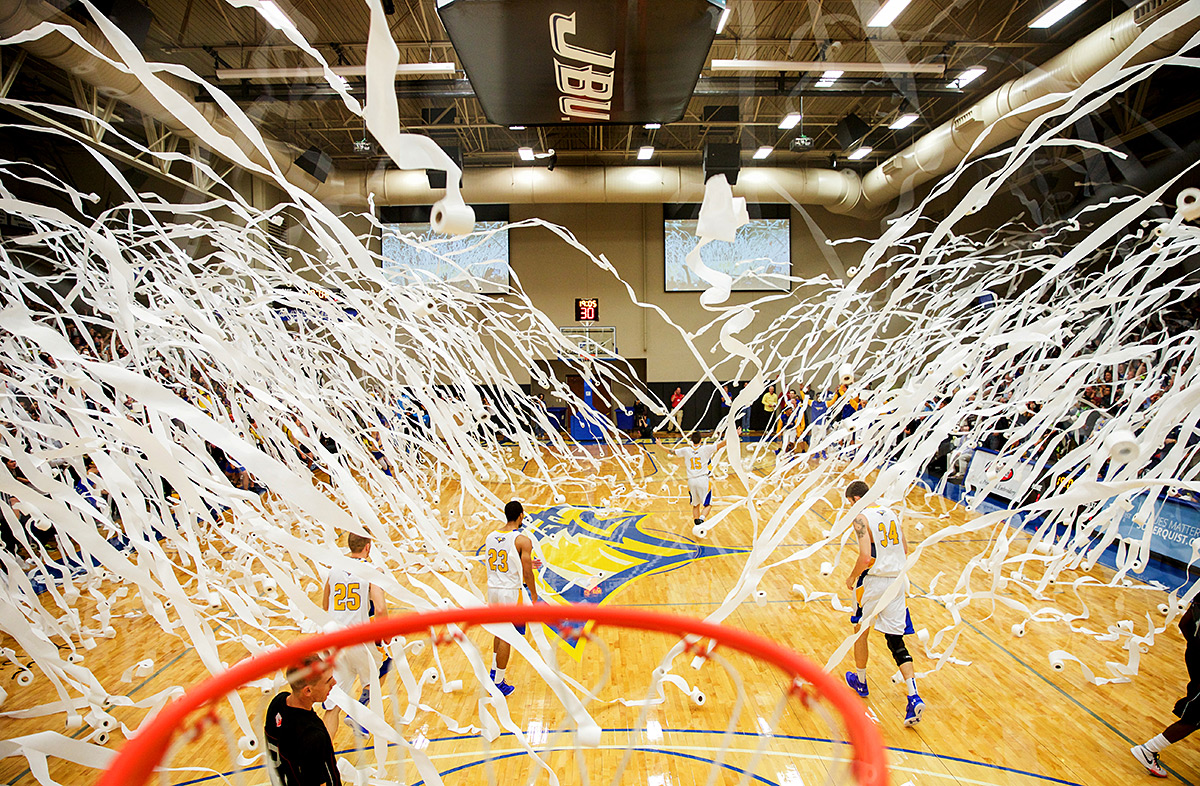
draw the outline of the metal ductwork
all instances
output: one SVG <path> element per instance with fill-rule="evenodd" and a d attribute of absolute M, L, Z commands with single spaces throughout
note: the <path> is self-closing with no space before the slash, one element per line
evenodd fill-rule
<path fill-rule="evenodd" d="M 965 160 L 972 144 L 995 123 L 987 138 L 988 149 L 1017 137 L 1046 107 L 1020 112 L 1019 108 L 1045 96 L 1073 91 L 1132 44 L 1148 23 L 1193 0 L 1147 0 L 1103 26 L 1031 73 L 1007 83 L 952 120 L 935 129 L 860 178 L 853 172 L 822 169 L 744 168 L 736 191 L 754 202 L 817 204 L 839 213 L 872 215 L 905 192 L 949 171 Z M 698 167 L 659 167 L 557 168 L 552 172 L 536 167 L 469 169 L 464 174 L 463 198 L 474 203 L 690 202 L 702 199 L 702 169 Z M 435 202 L 443 192 L 431 190 L 423 173 L 400 170 L 377 172 L 333 172 L 323 185 L 293 163 L 299 150 L 267 137 L 266 146 L 287 180 L 332 206 L 366 207 L 368 194 L 374 194 L 376 204 L 419 204 Z M 58 33 L 23 45 L 29 53 L 92 83 L 103 95 L 115 97 L 163 123 L 181 136 L 195 139 L 188 129 L 161 106 L 136 78 L 107 65 Z M 78 25 L 42 0 L 17 0 L 0 9 L 0 36 L 12 36 L 47 20 L 74 25 L 97 50 L 112 55 L 113 49 L 93 25 Z M 1136 55 L 1131 62 L 1142 63 L 1178 50 L 1200 29 L 1200 11 Z M 259 152 L 213 104 L 195 104 L 199 111 L 258 163 L 266 164 Z M 195 85 L 160 72 L 161 79 L 190 100 L 194 99 Z"/>
<path fill-rule="evenodd" d="M 1040 115 L 1055 108 L 1044 106 L 1022 113 L 1016 110 L 1036 100 L 1055 94 L 1071 93 L 1132 45 L 1142 30 L 1159 17 L 1191 2 L 1196 12 L 1186 23 L 1175 28 L 1132 57 L 1130 65 L 1144 63 L 1177 51 L 1200 29 L 1200 6 L 1192 0 L 1146 0 L 1108 23 L 1024 76 L 1006 83 L 964 112 L 918 139 L 914 144 L 892 156 L 863 177 L 861 200 L 848 206 L 847 213 L 878 211 L 906 191 L 952 170 L 965 160 L 973 144 L 987 130 L 986 145 L 980 153 L 1016 138 Z"/>
<path fill-rule="evenodd" d="M 552 172 L 541 166 L 469 169 L 464 172 L 462 196 L 470 204 L 504 203 L 509 204 L 701 202 L 704 194 L 703 170 L 699 167 L 664 167 L 642 166 L 606 167 L 558 167 Z M 849 170 L 762 168 L 742 168 L 737 192 L 755 203 L 785 203 L 790 200 L 842 209 L 856 201 L 860 192 L 860 176 Z M 383 172 L 341 173 L 313 192 L 319 199 L 329 204 L 360 204 L 368 193 L 373 193 L 377 204 L 426 204 L 441 198 L 442 190 L 430 189 L 423 171 L 388 170 Z"/>
<path fill-rule="evenodd" d="M 188 128 L 163 107 L 135 76 L 120 71 L 60 34 L 56 33 L 21 44 L 28 53 L 52 64 L 94 86 L 100 94 L 123 102 L 161 123 L 184 139 L 197 140 Z M 121 59 L 100 30 L 91 24 L 81 24 L 42 0 L 17 0 L 0 4 L 0 37 L 8 37 L 30 29 L 45 21 L 74 27 L 92 47 L 118 63 Z M 264 141 L 285 178 L 307 191 L 313 191 L 320 183 L 293 163 L 299 151 L 277 140 L 264 136 Z M 195 103 L 195 108 L 218 130 L 232 140 L 256 163 L 267 166 L 267 162 L 259 151 L 214 104 Z M 194 101 L 195 87 L 192 83 L 160 71 L 159 79 L 190 101 Z"/>

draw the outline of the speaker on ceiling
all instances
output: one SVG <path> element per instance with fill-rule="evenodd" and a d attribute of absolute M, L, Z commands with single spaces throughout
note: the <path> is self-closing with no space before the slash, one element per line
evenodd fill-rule
<path fill-rule="evenodd" d="M 300 168 L 311 175 L 322 183 L 326 181 L 332 169 L 333 164 L 331 156 L 312 146 L 298 157 L 295 162 Z"/>
<path fill-rule="evenodd" d="M 427 169 L 426 174 L 430 189 L 445 189 L 447 182 L 446 172 L 442 170 L 432 169 Z M 460 147 L 443 145 L 442 148 L 461 170 L 463 167 L 463 160 Z M 459 185 L 460 189 L 462 185 L 462 179 L 460 175 Z"/>
<path fill-rule="evenodd" d="M 705 144 L 703 155 L 704 177 L 706 183 L 711 177 L 723 173 L 730 185 L 736 185 L 740 166 L 740 143 L 723 143 L 709 142 Z"/>
<path fill-rule="evenodd" d="M 871 128 L 868 124 L 856 115 L 852 113 L 839 121 L 835 128 L 835 137 L 841 149 L 847 151 L 859 145 L 869 132 Z"/>
<path fill-rule="evenodd" d="M 100 0 L 94 3 L 97 9 L 127 35 L 138 49 L 144 48 L 149 30 L 154 18 L 149 8 L 136 0 Z"/>

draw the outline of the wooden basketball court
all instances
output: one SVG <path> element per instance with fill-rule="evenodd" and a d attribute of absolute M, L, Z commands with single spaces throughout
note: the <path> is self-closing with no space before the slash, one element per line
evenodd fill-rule
<path fill-rule="evenodd" d="M 928 709 L 918 726 L 903 726 L 904 689 L 890 680 L 896 669 L 879 633 L 872 636 L 868 705 L 888 746 L 893 784 L 1116 784 L 1151 780 L 1127 751 L 1172 721 L 1170 708 L 1186 684 L 1182 639 L 1173 623 L 1141 657 L 1139 674 L 1129 684 L 1090 685 L 1076 663 L 1054 670 L 1047 654 L 1064 649 L 1107 678 L 1106 661 L 1128 662 L 1123 638 L 1110 642 L 1070 631 L 1067 623 L 1027 623 L 1023 637 L 1012 630 L 1024 617 L 1001 603 L 976 599 L 954 612 L 939 595 L 987 592 L 994 578 L 980 567 L 964 575 L 964 566 L 987 547 L 991 532 L 951 537 L 927 551 L 912 572 L 909 604 L 915 626 L 931 634 L 926 644 L 909 637 L 919 675 L 938 666 L 925 651 L 943 652 L 957 635 L 953 659 L 918 680 Z M 625 605 L 703 618 L 719 608 L 737 582 L 756 539 L 753 521 L 744 509 L 721 520 L 702 542 L 693 537 L 684 479 L 662 443 L 626 447 L 645 454 L 643 477 L 623 488 L 585 478 L 564 487 L 565 503 L 540 483 L 492 483 L 499 498 L 523 498 L 545 564 L 540 571 L 541 593 L 551 599 Z M 659 634 L 609 630 L 600 633 L 611 658 L 611 676 L 588 709 L 604 730 L 600 746 L 585 752 L 593 783 L 608 782 L 628 748 L 634 749 L 620 782 L 658 784 L 704 783 L 715 759 L 728 747 L 717 782 L 736 782 L 754 755 L 764 724 L 773 731 L 757 763 L 755 783 L 815 784 L 842 777 L 847 750 L 835 729 L 792 702 L 775 724 L 771 722 L 786 683 L 771 667 L 737 655 L 729 660 L 744 682 L 745 702 L 732 737 L 725 736 L 737 691 L 732 677 L 713 660 L 694 670 L 686 656 L 675 659 L 671 672 L 705 695 L 702 706 L 675 684 L 664 685 L 663 702 L 646 707 L 621 704 L 646 699 L 652 673 L 674 641 Z M 830 545 L 807 559 L 769 570 L 759 585 L 765 596 L 746 599 L 723 621 L 793 648 L 822 665 L 849 633 L 845 579 L 854 555 Z M 431 759 L 447 783 L 484 783 L 492 767 L 498 783 L 524 781 L 530 758 L 517 736 L 504 733 L 489 745 L 468 727 L 478 724 L 479 692 L 468 662 L 455 647 L 440 647 L 440 667 L 447 681 L 463 680 L 465 687 L 445 693 L 440 683 L 422 686 L 420 704 L 398 731 Z M 115 638 L 98 640 L 84 660 L 108 691 L 140 702 L 174 686 L 190 686 L 207 676 L 196 652 L 181 635 L 165 635 L 148 615 L 123 618 L 138 609 L 137 592 L 131 592 L 111 607 Z M 1080 574 L 1067 573 L 1039 599 L 1010 580 L 999 594 L 1038 609 L 1053 606 L 1070 615 L 1091 614 L 1071 624 L 1102 634 L 1127 619 L 1139 636 L 1163 620 L 1164 593 L 1136 581 L 1121 589 L 1070 585 Z M 573 760 L 560 703 L 516 652 L 507 675 L 517 689 L 505 706 L 530 745 L 572 782 Z M 60 729 L 62 714 L 23 718 L 16 712 L 59 700 L 44 674 L 22 687 L 12 663 L 2 668 L 8 738 L 54 729 L 83 740 L 93 729 Z M 173 761 L 172 783 L 233 783 L 249 760 L 214 735 L 203 744 L 186 746 Z M 951 502 L 914 488 L 906 505 L 921 515 L 905 518 L 909 544 L 977 516 Z M 563 673 L 591 686 L 603 673 L 602 647 L 586 642 L 574 648 L 540 626 L 526 640 L 554 651 Z M 363 748 L 344 725 L 334 744 L 352 762 L 368 767 L 385 760 L 387 781 L 413 785 L 423 779 L 400 747 Z M 841 502 L 833 492 L 800 521 L 767 562 L 775 562 L 818 540 L 835 524 Z M 464 553 L 474 555 L 488 530 L 471 524 L 478 507 L 464 509 L 456 485 L 443 486 L 442 515 Z M 221 659 L 230 664 L 247 655 L 246 636 L 269 646 L 268 636 L 226 610 L 218 618 Z M 1180 783 L 1200 780 L 1200 752 L 1187 740 L 1165 751 L 1163 761 Z M 397 723 L 413 700 L 392 676 L 385 683 L 385 699 L 371 704 Z M 51 758 L 49 775 L 61 784 L 90 784 L 99 772 Z M 746 492 L 732 475 L 713 481 L 714 515 Z M 7 784 L 36 784 L 23 757 L 0 759 L 0 778 Z M 269 693 L 254 687 L 241 691 L 258 733 Z M 414 675 L 437 666 L 428 645 L 407 651 Z M 483 591 L 484 569 L 476 562 L 470 575 L 446 573 L 445 577 Z M 145 708 L 116 706 L 109 710 L 119 722 L 135 727 Z M 435 575 L 397 576 L 415 591 L 442 586 Z M 795 467 L 773 497 L 820 467 L 816 462 Z M 255 758 L 241 783 L 267 783 L 267 776 Z M 491 640 L 484 630 L 469 629 L 468 637 L 489 657 Z M 124 675 L 149 658 L 154 671 L 122 681 Z M 95 612 L 86 592 L 75 607 L 85 620 Z M 792 586 L 839 597 L 806 600 Z M 953 623 L 957 613 L 962 622 L 934 645 L 934 634 Z M 1030 561 L 1023 575 L 1036 581 L 1042 563 Z M 282 625 L 273 633 L 285 642 L 299 633 Z M 1107 582 L 1113 572 L 1097 565 L 1090 575 Z M 1010 551 L 1023 550 L 1029 536 L 1018 533 Z M 125 738 L 116 731 L 107 746 L 119 749 Z M 776 459 L 764 453 L 758 470 L 769 469 Z M 780 502 L 766 500 L 760 508 L 768 516 Z M 286 601 L 263 597 L 264 609 Z M 819 568 L 824 562 L 836 563 L 827 576 Z M 834 673 L 853 667 L 848 656 Z M 2 645 L 21 650 L 8 636 Z"/>

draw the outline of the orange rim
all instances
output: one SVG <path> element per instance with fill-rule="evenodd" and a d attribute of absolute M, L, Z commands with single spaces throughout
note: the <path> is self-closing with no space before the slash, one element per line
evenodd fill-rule
<path fill-rule="evenodd" d="M 193 713 L 222 701 L 230 691 L 298 663 L 306 654 L 405 635 L 448 624 L 463 626 L 502 623 L 540 623 L 554 625 L 570 620 L 593 620 L 595 624 L 705 637 L 727 647 L 772 663 L 789 675 L 809 684 L 837 708 L 844 720 L 854 755 L 853 774 L 861 786 L 887 786 L 888 781 L 883 740 L 876 726 L 867 718 L 859 698 L 840 682 L 805 657 L 767 639 L 736 629 L 692 618 L 623 607 L 582 604 L 537 604 L 468 607 L 392 616 L 337 631 L 306 636 L 278 648 L 252 656 L 196 686 L 169 704 L 129 740 L 97 782 L 97 786 L 139 786 L 147 782 L 173 739 Z"/>

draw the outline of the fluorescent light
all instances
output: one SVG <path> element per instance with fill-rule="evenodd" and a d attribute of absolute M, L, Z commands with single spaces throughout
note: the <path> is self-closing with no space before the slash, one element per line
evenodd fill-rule
<path fill-rule="evenodd" d="M 802 114 L 798 112 L 792 112 L 785 116 L 778 125 L 778 128 L 782 130 L 789 130 L 795 127 L 799 123 L 802 118 Z"/>
<path fill-rule="evenodd" d="M 873 148 L 865 145 L 859 147 L 846 157 L 850 160 L 860 160 L 872 152 Z"/>
<path fill-rule="evenodd" d="M 726 7 L 720 16 L 716 30 L 716 35 L 720 35 L 724 29 L 731 13 L 731 8 Z"/>
<path fill-rule="evenodd" d="M 639 148 L 637 155 L 637 160 L 648 160 L 653 156 L 655 148 L 652 146 L 647 145 Z"/>
<path fill-rule="evenodd" d="M 840 70 L 828 70 L 822 73 L 822 77 L 817 81 L 816 86 L 819 87 L 827 87 L 831 86 L 843 75 L 844 71 Z"/>
<path fill-rule="evenodd" d="M 656 130 L 661 128 L 661 123 L 646 123 L 643 127 L 647 130 Z"/>
<path fill-rule="evenodd" d="M 910 0 L 887 0 L 871 19 L 867 23 L 866 27 L 877 28 L 885 28 L 890 26 L 898 16 L 909 4 Z"/>
<path fill-rule="evenodd" d="M 762 146 L 757 149 L 753 155 L 753 159 L 757 160 L 761 160 L 766 158 L 773 152 L 773 148 L 770 146 Z"/>
<path fill-rule="evenodd" d="M 528 161 L 534 161 L 534 154 L 532 148 L 528 147 L 522 147 L 518 149 L 518 153 L 521 160 Z"/>
<path fill-rule="evenodd" d="M 1027 25 L 1031 28 L 1049 28 L 1057 23 L 1084 4 L 1087 0 L 1061 0 Z"/>
<path fill-rule="evenodd" d="M 949 87 L 959 89 L 969 84 L 986 72 L 986 68 L 981 66 L 975 66 L 965 70 L 956 77 L 949 85 Z"/>
<path fill-rule="evenodd" d="M 294 29 L 294 25 L 284 12 L 279 8 L 273 0 L 263 0 L 258 7 L 259 12 L 270 25 L 280 30 Z"/>
<path fill-rule="evenodd" d="M 831 70 L 848 73 L 893 74 L 927 74 L 939 76 L 945 73 L 945 65 L 938 63 L 881 62 L 842 62 L 741 59 L 712 59 L 710 71 L 756 71 L 779 72 L 823 72 Z"/>
<path fill-rule="evenodd" d="M 895 130 L 900 130 L 906 128 L 918 119 L 919 115 L 915 113 L 906 113 L 899 117 L 889 125 L 889 128 Z"/>
<path fill-rule="evenodd" d="M 513 125 L 508 127 L 508 129 L 513 131 L 524 130 L 527 128 L 523 125 Z"/>
<path fill-rule="evenodd" d="M 397 74 L 453 74 L 456 70 L 456 65 L 452 62 L 445 62 L 431 63 L 402 63 L 397 65 Z M 366 75 L 366 66 L 352 67 L 356 70 L 361 69 L 364 76 Z M 336 65 L 333 70 L 337 73 L 341 73 Z"/>
<path fill-rule="evenodd" d="M 223 80 L 261 79 L 266 80 L 278 79 L 295 80 L 324 78 L 325 71 L 319 67 L 300 67 L 296 68 L 276 68 L 216 69 L 216 79 Z M 398 64 L 396 74 L 454 74 L 456 69 L 454 63 L 415 63 L 411 64 Z M 362 77 L 366 75 L 366 65 L 359 66 L 333 66 L 329 69 L 336 75 L 343 77 Z"/>

